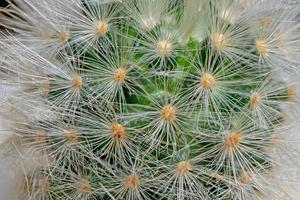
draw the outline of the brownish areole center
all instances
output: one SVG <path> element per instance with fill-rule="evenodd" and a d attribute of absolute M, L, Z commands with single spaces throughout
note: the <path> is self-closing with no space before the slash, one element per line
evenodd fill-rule
<path fill-rule="evenodd" d="M 241 139 L 239 135 L 236 131 L 234 131 L 232 132 L 224 138 L 224 143 L 225 147 L 229 148 L 233 148 L 235 147 L 240 143 Z"/>
<path fill-rule="evenodd" d="M 161 118 L 167 121 L 172 121 L 176 119 L 176 108 L 173 106 L 169 104 L 169 105 L 164 106 L 161 110 L 160 113 Z"/>
<path fill-rule="evenodd" d="M 69 143 L 74 143 L 78 142 L 79 138 L 79 134 L 77 133 L 75 129 L 71 129 L 67 130 L 66 138 Z"/>
<path fill-rule="evenodd" d="M 68 31 L 64 31 L 59 34 L 59 38 L 58 38 L 61 43 L 68 41 L 68 40 L 70 36 L 70 32 Z"/>
<path fill-rule="evenodd" d="M 91 187 L 89 181 L 86 179 L 82 179 L 78 181 L 77 184 L 77 190 L 81 193 L 89 193 L 91 191 Z"/>
<path fill-rule="evenodd" d="M 213 33 L 211 36 L 211 41 L 212 47 L 216 49 L 217 50 L 222 50 L 228 43 L 228 39 L 223 33 L 215 32 L 217 33 Z"/>
<path fill-rule="evenodd" d="M 113 75 L 113 80 L 119 82 L 124 82 L 126 77 L 126 70 L 122 67 L 120 67 L 116 69 Z"/>
<path fill-rule="evenodd" d="M 156 45 L 156 51 L 159 56 L 163 56 L 163 57 L 167 56 L 171 53 L 172 49 L 172 45 L 169 41 L 165 40 L 160 40 L 162 41 L 158 41 Z"/>
<path fill-rule="evenodd" d="M 179 174 L 183 175 L 188 173 L 188 172 L 192 171 L 192 167 L 190 163 L 187 161 L 182 161 L 178 163 L 176 170 Z"/>
<path fill-rule="evenodd" d="M 113 123 L 111 126 L 111 132 L 114 138 L 119 139 L 124 137 L 125 133 L 125 127 L 122 125 L 118 123 Z"/>
<path fill-rule="evenodd" d="M 104 21 L 100 20 L 97 24 L 96 29 L 96 34 L 99 35 L 103 35 L 108 31 L 108 27 L 109 27 L 107 23 Z"/>
<path fill-rule="evenodd" d="M 267 54 L 268 50 L 268 45 L 266 41 L 266 40 L 261 39 L 257 39 L 255 42 L 255 46 L 258 53 L 261 55 L 265 56 Z"/>
<path fill-rule="evenodd" d="M 72 82 L 72 87 L 76 89 L 80 89 L 82 85 L 82 79 L 80 75 L 79 74 L 75 74 L 73 77 Z"/>
<path fill-rule="evenodd" d="M 132 189 L 137 189 L 139 185 L 140 182 L 138 176 L 134 174 L 133 174 L 131 175 L 130 175 L 124 178 L 123 183 L 125 187 Z"/>
<path fill-rule="evenodd" d="M 200 82 L 201 87 L 203 87 L 205 89 L 210 89 L 215 85 L 216 81 L 213 75 L 209 73 L 204 73 L 201 75 Z"/>
<path fill-rule="evenodd" d="M 262 100 L 262 97 L 260 93 L 258 92 L 253 92 L 250 96 L 250 105 L 252 106 L 256 106 L 260 104 Z"/>

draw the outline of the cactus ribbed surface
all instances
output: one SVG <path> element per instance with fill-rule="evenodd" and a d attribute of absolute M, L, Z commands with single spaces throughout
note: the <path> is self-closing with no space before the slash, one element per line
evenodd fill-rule
<path fill-rule="evenodd" d="M 300 141 L 296 129 L 299 99 L 298 90 L 300 58 L 300 25 L 297 19 L 300 9 L 298 4 L 290 5 L 278 0 L 89 0 L 16 0 L 2 10 L 4 14 L 0 23 L 7 31 L 0 34 L 0 72 L 8 87 L 14 88 L 11 96 L 4 98 L 1 104 L 1 112 L 6 113 L 5 123 L 9 125 L 11 137 L 0 147 L 16 174 L 16 200 L 109 200 L 163 200 L 167 199 L 186 200 L 222 200 L 281 199 L 286 196 L 283 185 L 280 189 L 273 178 L 278 172 L 278 168 L 289 165 L 285 160 L 299 164 L 297 147 Z M 285 134 L 293 129 L 295 134 Z M 287 166 L 286 171 L 293 172 Z"/>

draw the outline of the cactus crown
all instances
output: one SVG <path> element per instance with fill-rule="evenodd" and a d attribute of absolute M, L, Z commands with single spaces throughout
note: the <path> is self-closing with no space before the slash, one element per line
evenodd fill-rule
<path fill-rule="evenodd" d="M 9 35 L 1 35 L 1 67 L 7 71 L 9 83 L 22 89 L 15 95 L 19 101 L 12 106 L 20 119 L 11 118 L 18 145 L 14 145 L 22 155 L 17 163 L 23 166 L 24 160 L 38 161 L 25 172 L 26 188 L 19 191 L 19 199 L 126 199 L 257 199 L 259 195 L 267 195 L 268 182 L 265 177 L 273 173 L 274 155 L 270 152 L 275 149 L 274 133 L 278 127 L 284 127 L 285 105 L 295 104 L 297 92 L 293 86 L 295 79 L 283 80 L 273 75 L 278 71 L 289 76 L 296 73 L 295 64 L 299 62 L 300 40 L 298 26 L 294 21 L 295 14 L 299 7 L 284 9 L 284 4 L 277 1 L 207 0 L 105 0 L 47 0 L 40 1 L 28 0 L 11 3 L 5 10 L 4 25 L 8 30 Z"/>

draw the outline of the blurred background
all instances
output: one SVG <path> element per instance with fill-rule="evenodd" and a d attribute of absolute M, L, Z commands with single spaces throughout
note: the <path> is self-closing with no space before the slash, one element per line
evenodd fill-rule
<path fill-rule="evenodd" d="M 9 191 L 13 189 L 13 175 L 11 171 L 8 169 L 10 168 L 7 164 L 2 158 L 0 155 L 0 200 L 14 200 L 14 197 L 10 195 L 12 195 L 13 191 Z M 0 103 L 6 94 L 6 89 L 5 84 L 3 84 L 4 79 L 3 81 L 0 76 Z M 2 143 L 4 139 L 2 136 L 3 129 L 5 133 L 5 123 L 4 125 L 2 121 L 1 123 L 1 115 L 0 117 L 0 144 Z M 6 1 L 4 0 L 0 0 L 0 8 L 6 7 L 8 5 Z M 1 19 L 1 17 L 2 13 L 0 13 L 0 21 Z M 0 30 L 1 28 L 1 26 L 0 25 Z M 1 24 L 1 20 L 0 22 L 0 24 Z M 2 114 L 1 112 L 0 115 Z"/>

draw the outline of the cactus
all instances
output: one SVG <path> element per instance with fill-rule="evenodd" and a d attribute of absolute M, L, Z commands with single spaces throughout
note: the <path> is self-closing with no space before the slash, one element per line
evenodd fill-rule
<path fill-rule="evenodd" d="M 0 24 L 8 30 L 0 36 L 1 75 L 6 81 L 7 87 L 17 88 L 1 102 L 3 112 L 8 113 L 4 122 L 9 125 L 10 136 L 1 148 L 16 172 L 16 199 L 43 200 L 69 199 L 83 200 L 118 199 L 122 200 L 207 199 L 241 200 L 246 199 L 279 199 L 287 197 L 283 187 L 279 188 L 273 181 L 278 169 L 289 164 L 280 158 L 297 163 L 297 132 L 296 128 L 299 101 L 297 84 L 299 76 L 300 50 L 300 29 L 296 19 L 300 8 L 297 3 L 292 7 L 279 0 L 101 0 L 16 0 L 2 10 L 4 14 Z M 293 129 L 294 135 L 285 133 Z"/>

